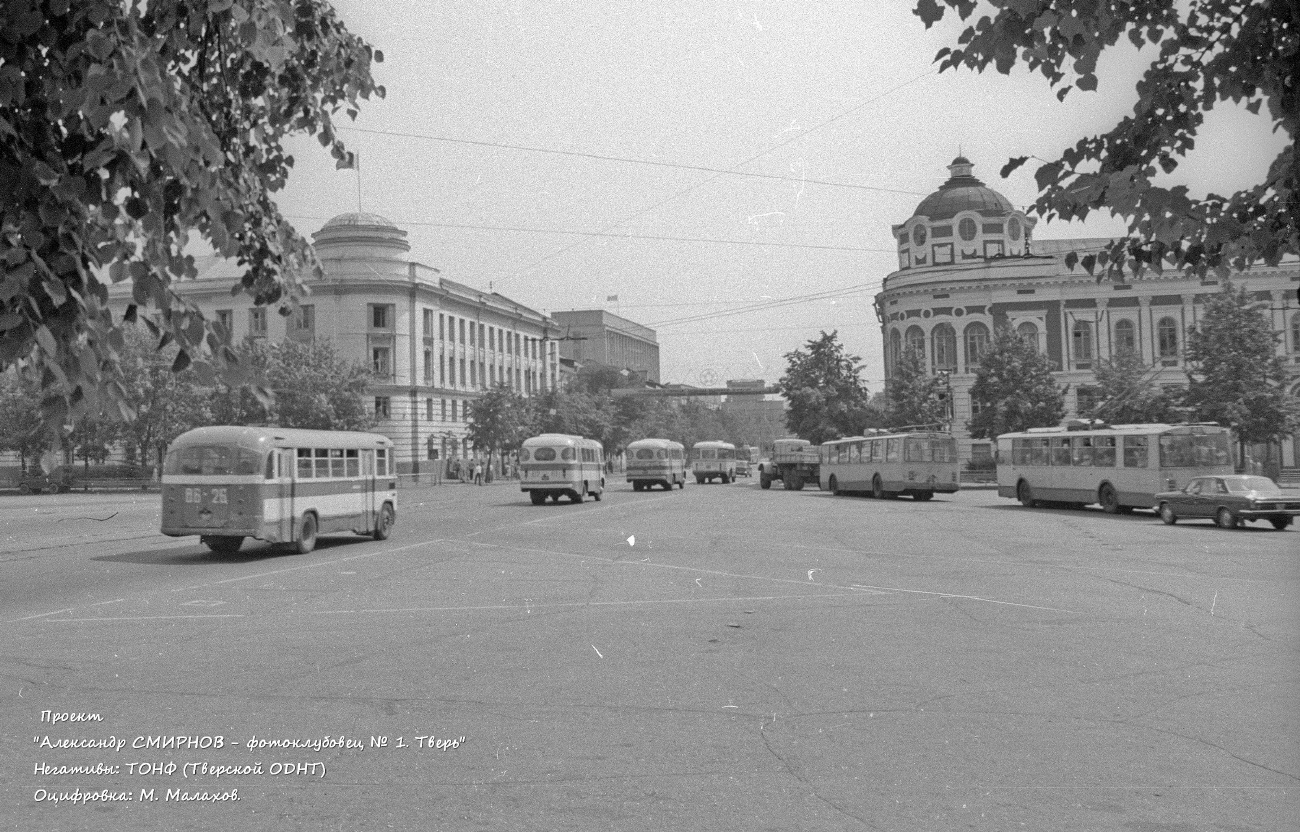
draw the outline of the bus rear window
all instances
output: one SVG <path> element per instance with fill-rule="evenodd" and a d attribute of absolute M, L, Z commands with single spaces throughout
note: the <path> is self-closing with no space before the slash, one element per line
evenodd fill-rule
<path fill-rule="evenodd" d="M 556 460 L 557 456 L 556 449 L 552 448 L 543 447 L 534 449 L 532 456 L 534 460 L 543 462 Z"/>
<path fill-rule="evenodd" d="M 252 449 L 228 446 L 196 445 L 175 449 L 168 453 L 164 461 L 164 474 L 173 474 L 209 476 L 242 475 L 258 475 L 262 468 L 262 456 Z"/>

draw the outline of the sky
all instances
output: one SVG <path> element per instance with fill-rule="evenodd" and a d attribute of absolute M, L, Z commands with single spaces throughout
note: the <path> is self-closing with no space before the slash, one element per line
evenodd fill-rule
<path fill-rule="evenodd" d="M 291 141 L 296 167 L 278 201 L 284 214 L 308 237 L 334 215 L 359 209 L 380 214 L 407 231 L 413 258 L 454 281 L 503 294 L 542 312 L 602 308 L 657 330 L 663 381 L 708 386 L 729 379 L 778 379 L 786 367 L 785 355 L 831 329 L 861 362 L 871 392 L 882 390 L 882 346 L 871 299 L 897 263 L 890 231 L 949 176 L 946 167 L 959 152 L 975 162 L 975 174 L 1023 209 L 1034 200 L 1033 161 L 1003 180 L 997 172 L 1011 156 L 1053 158 L 1079 138 L 1107 130 L 1133 109 L 1135 84 L 1151 55 L 1125 45 L 1102 57 L 1097 93 L 1072 92 L 1062 104 L 1041 75 L 937 71 L 932 57 L 961 33 L 954 19 L 927 31 L 908 2 L 720 0 L 529 2 L 339 0 L 333 4 L 350 29 L 385 54 L 373 71 L 387 98 L 363 103 L 360 116 L 339 133 L 361 159 L 361 171 L 339 171 L 313 138 Z M 1260 180 L 1282 144 L 1265 119 L 1226 105 L 1211 112 L 1193 155 L 1170 177 L 1198 194 L 1231 192 Z M 1038 223 L 1036 239 L 1103 237 L 1124 233 L 1121 220 L 1100 216 L 1083 223 Z"/>

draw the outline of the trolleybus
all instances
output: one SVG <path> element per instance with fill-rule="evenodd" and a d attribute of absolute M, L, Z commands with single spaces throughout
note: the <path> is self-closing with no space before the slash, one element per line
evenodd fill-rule
<path fill-rule="evenodd" d="M 646 438 L 629 443 L 626 450 L 627 468 L 626 473 L 627 481 L 631 483 L 634 491 L 642 491 L 658 484 L 668 491 L 675 485 L 684 490 L 687 475 L 685 448 L 681 443 L 666 439 Z"/>
<path fill-rule="evenodd" d="M 589 494 L 597 501 L 601 499 L 605 484 L 603 447 L 598 441 L 579 436 L 560 434 L 543 434 L 523 441 L 519 456 L 522 491 L 528 493 L 533 505 L 541 505 L 549 497 L 557 504 L 561 496 L 566 496 L 573 502 L 583 502 Z"/>
<path fill-rule="evenodd" d="M 395 524 L 397 499 L 392 443 L 386 436 L 371 433 L 234 426 L 211 426 L 191 430 L 174 439 L 165 455 L 162 476 L 162 533 L 171 536 L 199 535 L 201 542 L 217 553 L 237 552 L 245 538 L 290 545 L 300 554 L 312 551 L 320 534 L 352 532 L 386 540 Z"/>
<path fill-rule="evenodd" d="M 1174 490 L 1195 476 L 1233 474 L 1230 429 L 1214 424 L 1152 424 L 1110 425 L 1082 422 L 1051 428 L 1038 428 L 998 436 L 998 495 L 1017 499 L 1028 508 L 1043 502 L 1058 502 L 1080 506 L 1097 502 L 1109 513 L 1124 513 L 1136 508 L 1153 509 L 1156 493 Z"/>
<path fill-rule="evenodd" d="M 881 432 L 829 441 L 820 445 L 819 486 L 837 495 L 847 492 L 866 492 L 877 498 L 891 498 L 903 494 L 920 501 L 931 500 L 935 493 L 953 493 L 959 489 L 959 471 L 955 439 L 948 433 L 928 431 L 896 433 Z"/>
<path fill-rule="evenodd" d="M 691 453 L 691 470 L 698 484 L 709 482 L 716 478 L 724 484 L 732 482 L 736 479 L 736 448 L 734 444 L 720 441 L 702 441 L 694 444 Z"/>

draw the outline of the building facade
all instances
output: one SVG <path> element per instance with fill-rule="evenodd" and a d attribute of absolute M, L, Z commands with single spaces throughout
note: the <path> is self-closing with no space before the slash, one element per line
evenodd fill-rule
<path fill-rule="evenodd" d="M 426 475 L 442 469 L 447 460 L 473 455 L 467 436 L 469 405 L 485 390 L 502 383 L 528 397 L 556 385 L 558 356 L 555 321 L 498 293 L 480 291 L 439 276 L 438 270 L 411 260 L 405 232 L 380 215 L 350 212 L 331 219 L 313 237 L 315 250 L 323 266 L 324 278 L 307 280 L 310 292 L 290 318 L 253 305 L 251 296 L 230 294 L 240 272 L 232 262 L 213 257 L 201 262 L 198 280 L 173 283 L 175 290 L 227 329 L 234 344 L 249 338 L 314 340 L 329 339 L 339 359 L 364 363 L 374 374 L 366 395 L 379 431 L 394 440 L 399 474 Z M 113 286 L 114 306 L 130 304 L 130 285 Z"/>
<path fill-rule="evenodd" d="M 1081 255 L 1100 250 L 1109 240 L 1032 240 L 1034 221 L 974 176 L 972 162 L 959 156 L 949 167 L 950 178 L 920 203 L 910 218 L 893 228 L 900 268 L 886 277 L 874 303 L 884 342 L 886 384 L 898 359 L 908 346 L 923 356 L 931 372 L 948 378 L 952 424 L 963 460 L 978 460 L 992 453 L 989 442 L 970 439 L 966 426 L 973 414 L 970 391 L 981 356 L 997 327 L 1010 327 L 1048 356 L 1056 369 L 1057 382 L 1067 386 L 1066 415 L 1086 414 L 1093 402 L 1096 366 L 1125 351 L 1136 352 L 1151 369 L 1153 385 L 1186 386 L 1184 351 L 1188 329 L 1198 323 L 1207 298 L 1221 289 L 1217 280 L 1186 278 L 1181 272 L 1149 273 L 1126 282 L 1098 281 L 1081 268 L 1068 269 L 1064 259 L 1071 250 Z M 1275 268 L 1257 267 L 1231 277 L 1267 305 L 1275 330 L 1281 335 L 1277 348 L 1290 370 L 1289 393 L 1300 397 L 1300 309 L 1297 305 L 1300 263 L 1289 261 Z M 1282 442 L 1282 467 L 1298 465 L 1296 436 Z"/>
<path fill-rule="evenodd" d="M 659 347 L 654 330 L 603 310 L 576 310 L 552 313 L 552 318 L 561 330 L 560 357 L 572 360 L 578 365 L 596 363 L 635 375 L 638 381 L 660 384 L 660 366 Z"/>

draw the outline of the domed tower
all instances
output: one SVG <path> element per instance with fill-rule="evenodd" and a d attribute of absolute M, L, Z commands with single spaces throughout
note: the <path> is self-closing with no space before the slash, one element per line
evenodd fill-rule
<path fill-rule="evenodd" d="M 327 272 L 345 270 L 349 262 L 364 261 L 369 264 L 369 271 L 405 273 L 410 245 L 406 240 L 407 232 L 398 228 L 393 222 L 377 214 L 358 212 L 339 214 L 330 220 L 318 231 L 312 234 L 316 253 L 325 265 Z M 332 269 L 329 261 L 337 264 Z"/>
<path fill-rule="evenodd" d="M 898 246 L 900 270 L 944 266 L 1007 256 L 1019 256 L 1027 253 L 1029 237 L 1036 220 L 1015 209 L 1006 198 L 973 175 L 973 163 L 959 155 L 948 167 L 950 178 L 936 191 L 921 201 L 910 219 L 892 227 Z"/>

